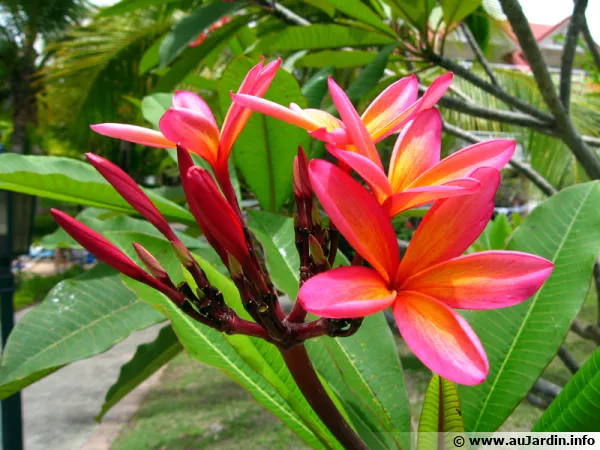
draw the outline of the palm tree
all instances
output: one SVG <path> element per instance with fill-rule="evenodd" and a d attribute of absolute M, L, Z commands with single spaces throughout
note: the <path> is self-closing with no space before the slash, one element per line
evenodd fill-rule
<path fill-rule="evenodd" d="M 58 34 L 61 30 L 79 20 L 86 11 L 86 0 L 0 0 L 0 48 L 2 77 L 1 84 L 3 100 L 9 101 L 12 107 L 13 131 L 12 141 L 10 150 L 17 153 L 25 153 L 27 148 L 27 131 L 30 126 L 35 126 L 37 122 L 39 85 L 34 82 L 36 73 L 47 60 L 37 50 L 38 45 Z"/>

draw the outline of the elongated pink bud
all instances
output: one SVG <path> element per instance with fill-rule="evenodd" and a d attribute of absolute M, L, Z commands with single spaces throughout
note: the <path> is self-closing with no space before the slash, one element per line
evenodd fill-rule
<path fill-rule="evenodd" d="M 116 165 L 109 161 L 99 156 L 92 153 L 86 153 L 87 159 L 94 167 L 117 191 L 129 204 L 161 232 L 170 242 L 179 241 L 179 240 L 171 229 L 166 220 L 154 205 L 146 194 L 129 175 Z"/>
<path fill-rule="evenodd" d="M 146 268 L 152 275 L 152 276 L 165 284 L 174 288 L 175 287 L 167 273 L 156 258 L 147 250 L 143 246 L 136 242 L 131 245 L 133 245 L 134 249 Z"/>
<path fill-rule="evenodd" d="M 210 235 L 227 253 L 231 253 L 245 268 L 252 264 L 242 226 L 237 215 L 218 189 L 211 175 L 205 170 L 199 167 L 193 167 L 188 170 L 187 177 L 188 192 L 193 194 L 187 196 L 193 214 L 206 235 Z M 228 265 L 228 259 L 223 262 Z"/>
<path fill-rule="evenodd" d="M 302 147 L 298 146 L 298 155 L 294 158 L 293 171 L 293 187 L 295 196 L 304 200 L 312 199 L 313 194 L 308 171 L 308 159 Z"/>
<path fill-rule="evenodd" d="M 195 167 L 191 156 L 187 150 L 181 145 L 177 145 L 178 165 L 182 186 L 191 211 L 198 225 L 204 234 L 209 243 L 219 255 L 222 261 L 226 264 L 228 260 L 227 253 L 217 240 L 213 237 L 206 223 L 206 216 L 197 208 L 197 204 L 192 200 L 196 194 L 189 185 L 187 175 L 190 169 Z M 183 258 L 187 258 L 192 257 L 183 245 L 175 249 L 183 264 L 187 266 L 186 262 Z"/>
<path fill-rule="evenodd" d="M 51 213 L 56 221 L 68 234 L 97 258 L 125 275 L 133 279 L 148 285 L 164 293 L 166 287 L 160 282 L 152 277 L 136 264 L 120 250 L 101 235 L 92 229 L 66 214 L 56 209 L 51 209 Z"/>

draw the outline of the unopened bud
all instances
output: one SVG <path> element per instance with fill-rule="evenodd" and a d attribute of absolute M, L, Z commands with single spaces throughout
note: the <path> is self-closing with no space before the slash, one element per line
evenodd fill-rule
<path fill-rule="evenodd" d="M 233 278 L 242 278 L 243 276 L 243 269 L 239 261 L 230 253 L 228 255 L 228 264 L 230 273 Z"/>
<path fill-rule="evenodd" d="M 294 228 L 298 228 L 300 224 L 300 220 L 298 214 L 295 213 L 293 216 L 294 224 Z"/>
<path fill-rule="evenodd" d="M 169 280 L 169 277 L 167 273 L 156 258 L 142 246 L 136 242 L 131 245 L 133 245 L 134 249 L 142 262 L 149 272 L 156 278 L 162 281 L 165 280 Z"/>
<path fill-rule="evenodd" d="M 194 261 L 193 257 L 187 248 L 186 248 L 181 241 L 174 241 L 170 243 L 176 255 L 184 267 L 188 268 L 194 265 Z"/>
<path fill-rule="evenodd" d="M 314 226 L 321 225 L 321 219 L 320 214 L 316 205 L 314 204 L 312 205 L 311 214 L 311 219 L 312 223 Z"/>
<path fill-rule="evenodd" d="M 308 159 L 303 149 L 299 145 L 298 150 L 298 155 L 294 158 L 293 169 L 293 183 L 294 193 L 297 198 L 305 200 L 312 199 L 313 194 L 308 171 Z"/>
<path fill-rule="evenodd" d="M 318 266 L 329 268 L 329 264 L 321 246 L 318 241 L 313 235 L 309 235 L 308 241 L 309 241 L 310 254 L 315 264 Z"/>

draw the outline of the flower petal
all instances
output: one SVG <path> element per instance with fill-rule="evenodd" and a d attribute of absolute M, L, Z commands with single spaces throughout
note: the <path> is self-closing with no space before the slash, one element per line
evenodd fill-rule
<path fill-rule="evenodd" d="M 346 131 L 350 138 L 351 142 L 356 148 L 358 153 L 370 159 L 376 164 L 383 169 L 379 155 L 370 134 L 355 109 L 350 100 L 341 88 L 340 88 L 330 76 L 328 83 L 330 94 L 337 109 L 346 128 Z"/>
<path fill-rule="evenodd" d="M 468 309 L 490 309 L 506 307 L 522 302 L 532 296 L 552 273 L 553 265 L 550 261 L 532 254 L 510 251 L 488 251 L 458 257 L 441 263 L 427 269 L 408 279 L 403 285 L 403 289 L 419 292 L 437 299 L 453 308 Z"/>
<path fill-rule="evenodd" d="M 414 180 L 410 187 L 416 187 L 441 184 L 456 178 L 467 176 L 474 170 L 480 167 L 491 167 L 501 170 L 511 158 L 515 150 L 516 144 L 515 140 L 491 140 L 472 145 L 452 154 Z"/>
<path fill-rule="evenodd" d="M 461 255 L 475 240 L 481 233 L 491 218 L 494 206 L 494 197 L 500 181 L 500 176 L 498 170 L 491 168 L 483 168 L 476 170 L 471 177 L 480 181 L 481 188 L 467 198 L 461 197 L 449 198 L 436 202 L 422 221 L 413 237 L 400 266 L 397 276 L 397 281 L 402 282 L 411 276 L 435 264 Z"/>
<path fill-rule="evenodd" d="M 374 141 L 378 142 L 390 127 L 394 127 L 398 119 L 407 108 L 417 100 L 418 94 L 418 83 L 417 76 L 413 75 L 403 78 L 393 83 L 378 95 L 363 113 L 361 119 L 366 126 Z"/>
<path fill-rule="evenodd" d="M 380 203 L 383 203 L 392 193 L 391 187 L 385 174 L 378 166 L 369 159 L 357 153 L 338 149 L 327 143 L 326 147 L 329 152 L 338 159 L 344 162 L 358 173 L 369 185 Z"/>
<path fill-rule="evenodd" d="M 433 298 L 414 292 L 400 292 L 393 307 L 393 312 L 401 334 L 407 344 L 415 354 L 429 369 L 443 377 L 457 383 L 468 385 L 474 385 L 482 383 L 489 372 L 489 364 L 484 350 L 478 338 L 465 319 L 444 304 Z"/>
<path fill-rule="evenodd" d="M 232 92 L 231 97 L 234 102 L 241 106 L 252 110 L 275 118 L 310 131 L 320 128 L 322 125 L 303 114 L 294 111 L 289 108 L 284 107 L 276 103 L 257 97 L 244 94 L 233 94 Z"/>
<path fill-rule="evenodd" d="M 414 103 L 401 113 L 393 117 L 393 121 L 386 125 L 385 129 L 380 133 L 373 137 L 376 143 L 396 132 L 405 125 L 407 121 L 411 120 L 418 112 L 433 107 L 443 95 L 450 85 L 453 77 L 453 73 L 447 73 L 435 79 L 421 98 Z"/>
<path fill-rule="evenodd" d="M 366 267 L 352 266 L 338 268 L 316 275 L 304 283 L 298 294 L 298 300 L 306 311 L 319 316 L 329 318 L 356 318 L 376 313 L 390 306 L 396 297 L 396 292 L 388 289 L 386 283 L 376 271 Z"/>
<path fill-rule="evenodd" d="M 388 177 L 395 193 L 402 191 L 424 172 L 432 167 L 440 161 L 442 122 L 439 110 L 432 108 L 419 113 L 414 119 L 403 131 L 396 142 L 391 158 Z"/>
<path fill-rule="evenodd" d="M 217 128 L 206 118 L 200 113 L 194 110 L 188 109 L 177 109 L 172 107 L 167 110 L 160 120 L 159 125 L 161 130 L 165 136 L 173 142 L 180 143 L 188 150 L 199 155 L 214 167 L 216 160 L 219 141 L 219 133 Z"/>
<path fill-rule="evenodd" d="M 142 127 L 131 125 L 116 123 L 103 123 L 101 124 L 90 125 L 90 128 L 94 131 L 102 135 L 119 139 L 147 146 L 161 148 L 175 148 L 175 143 L 166 138 L 161 132 Z"/>
<path fill-rule="evenodd" d="M 448 89 L 452 82 L 453 77 L 453 73 L 449 72 L 440 76 L 433 81 L 429 87 L 425 92 L 421 98 L 418 106 L 418 110 L 420 111 L 431 108 L 435 105 Z"/>
<path fill-rule="evenodd" d="M 445 185 L 437 186 L 429 186 L 411 189 L 390 196 L 383 204 L 384 209 L 388 212 L 389 218 L 393 217 L 403 211 L 427 204 L 439 199 L 452 197 L 469 194 L 477 191 L 480 186 L 480 182 L 473 178 L 461 178 Z"/>
<path fill-rule="evenodd" d="M 332 164 L 322 160 L 312 160 L 309 164 L 309 171 L 311 182 L 314 192 L 332 221 L 354 249 L 374 267 L 386 281 L 392 280 L 399 263 L 399 253 L 396 237 L 391 222 L 383 209 L 369 192 L 348 174 Z"/>
<path fill-rule="evenodd" d="M 221 139 L 219 147 L 218 163 L 222 171 L 226 169 L 229 156 L 234 143 L 249 119 L 253 111 L 251 109 L 245 108 L 233 102 L 230 106 L 222 125 L 221 134 Z M 254 96 L 262 97 L 270 86 L 282 61 L 281 57 L 263 67 L 262 61 L 251 69 L 241 84 L 238 90 L 238 94 L 248 94 Z"/>
<path fill-rule="evenodd" d="M 211 109 L 202 98 L 193 92 L 180 90 L 173 95 L 172 106 L 176 108 L 185 108 L 194 110 L 202 114 L 206 118 L 218 129 L 218 126 Z"/>

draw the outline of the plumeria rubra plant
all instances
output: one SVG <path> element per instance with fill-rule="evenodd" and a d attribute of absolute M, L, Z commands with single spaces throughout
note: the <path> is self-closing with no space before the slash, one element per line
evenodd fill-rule
<path fill-rule="evenodd" d="M 364 317 L 391 307 L 404 340 L 426 366 L 447 379 L 467 385 L 482 383 L 490 369 L 485 351 L 472 329 L 453 309 L 486 309 L 510 306 L 525 300 L 537 291 L 552 271 L 552 263 L 542 258 L 518 252 L 492 252 L 461 256 L 479 235 L 491 217 L 500 170 L 513 153 L 513 142 L 497 141 L 471 147 L 439 163 L 441 123 L 438 112 L 431 108 L 452 77 L 446 76 L 417 101 L 414 76 L 389 87 L 360 118 L 337 83 L 328 81 L 331 94 L 342 120 L 321 111 L 291 109 L 282 114 L 327 137 L 340 130 L 329 142 L 329 151 L 345 163 L 346 172 L 323 160 L 309 162 L 301 148 L 293 166 L 296 207 L 296 246 L 300 256 L 300 291 L 295 307 L 286 315 L 252 238 L 227 175 L 227 161 L 231 148 L 252 111 L 244 107 L 251 104 L 268 111 L 285 111 L 258 98 L 266 92 L 281 61 L 254 67 L 248 74 L 234 99 L 245 98 L 245 102 L 231 104 L 220 134 L 213 115 L 205 102 L 192 92 L 178 91 L 173 98 L 173 106 L 160 118 L 160 132 L 116 124 L 92 125 L 93 130 L 111 136 L 161 147 L 177 146 L 177 158 L 184 192 L 195 221 L 231 275 L 250 320 L 244 319 L 231 307 L 144 192 L 120 168 L 98 156 L 88 153 L 88 160 L 137 212 L 147 219 L 168 241 L 194 282 L 175 284 L 155 256 L 137 242 L 133 245 L 147 272 L 102 236 L 59 211 L 52 211 L 57 222 L 78 242 L 104 262 L 125 275 L 158 290 L 190 318 L 224 333 L 250 336 L 268 341 L 279 350 L 302 394 L 336 439 L 346 448 L 367 448 L 325 391 L 302 343 L 324 335 L 341 338 L 357 332 Z M 401 263 L 390 217 L 405 209 L 460 194 L 454 198 L 437 201 L 419 227 Z M 390 163 L 390 182 L 386 177 L 374 142 L 404 127 Z M 336 258 L 338 230 L 357 252 L 352 266 L 330 270 Z M 193 164 L 189 151 L 207 160 L 220 182 L 216 183 L 210 172 Z M 330 218 L 329 227 L 323 229 L 313 198 L 313 191 Z M 347 173 L 351 167 L 368 182 L 369 190 Z M 319 316 L 306 322 L 306 311 Z M 399 195 L 412 195 L 409 201 L 398 200 Z M 363 266 L 363 259 L 373 268 Z"/>
<path fill-rule="evenodd" d="M 496 311 L 507 311 L 504 328 L 518 327 L 522 309 L 535 306 L 549 276 L 561 277 L 564 261 L 546 247 L 531 246 L 539 226 L 553 213 L 543 204 L 514 233 L 514 244 L 475 253 L 472 246 L 491 220 L 501 171 L 516 151 L 514 140 L 485 140 L 441 159 L 442 120 L 435 104 L 452 81 L 452 74 L 442 75 L 418 98 L 418 81 L 413 75 L 389 85 L 360 116 L 347 95 L 331 77 L 326 83 L 339 118 L 326 111 L 292 104 L 288 110 L 269 98 L 274 91 L 290 93 L 297 86 L 278 60 L 253 66 L 225 95 L 221 128 L 207 103 L 191 91 L 177 91 L 158 122 L 159 130 L 115 123 L 91 125 L 97 133 L 150 147 L 171 148 L 189 211 L 141 187 L 125 171 L 103 157 L 88 152 L 87 160 L 102 177 L 98 186 L 112 186 L 109 200 L 94 199 L 93 206 L 107 205 L 120 212 L 132 212 L 148 221 L 80 216 L 75 218 L 56 209 L 51 212 L 64 231 L 104 263 L 125 276 L 120 285 L 126 288 L 115 296 L 144 300 L 169 319 L 174 345 L 181 345 L 197 360 L 218 368 L 248 390 L 260 404 L 277 416 L 313 448 L 411 448 L 410 409 L 397 347 L 383 312 L 393 317 L 404 343 L 433 375 L 419 431 L 444 431 L 445 411 L 439 397 L 459 405 L 459 395 L 473 405 L 464 425 L 459 407 L 457 423 L 480 432 L 489 402 L 480 395 L 503 364 L 502 353 L 489 343 Z M 297 155 L 287 164 L 290 198 L 287 215 L 248 208 L 234 188 L 229 161 L 232 153 L 237 165 L 260 132 L 265 136 L 270 171 L 280 149 L 271 145 L 292 146 Z M 270 130 L 283 125 L 278 119 L 309 130 L 311 136 L 326 143 L 327 159 L 312 158 L 292 139 L 275 139 Z M 407 247 L 401 253 L 393 222 L 397 215 L 430 204 Z M 68 362 L 61 362 L 31 374 L 21 367 L 0 373 L 7 393 Z M 376 143 L 398 133 L 389 163 L 381 159 Z M 583 203 L 600 196 L 595 185 L 580 196 Z M 108 397 L 102 414 L 120 398 L 116 388 Z M 14 364 L 10 346 L 2 364 Z M 572 246 L 571 225 L 563 232 Z M 160 320 L 153 316 L 139 328 Z M 440 416 L 428 417 L 432 405 Z M 270 178 L 264 182 L 273 188 L 277 180 Z M 579 226 L 593 228 L 593 220 Z M 13 348 L 24 340 L 15 338 Z"/>

